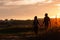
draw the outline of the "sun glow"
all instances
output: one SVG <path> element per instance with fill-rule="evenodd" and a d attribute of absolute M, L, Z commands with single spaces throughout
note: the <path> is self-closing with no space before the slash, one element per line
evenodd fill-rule
<path fill-rule="evenodd" d="M 60 18 L 60 13 L 57 13 L 59 14 L 49 17 L 52 18 Z"/>
<path fill-rule="evenodd" d="M 57 16 L 57 18 L 60 18 L 60 13 L 58 13 Z"/>
<path fill-rule="evenodd" d="M 56 18 L 56 16 L 52 16 L 49 18 Z"/>

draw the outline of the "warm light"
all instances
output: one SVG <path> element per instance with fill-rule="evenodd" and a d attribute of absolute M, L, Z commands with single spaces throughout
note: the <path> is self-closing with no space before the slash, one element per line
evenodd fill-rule
<path fill-rule="evenodd" d="M 56 6 L 60 6 L 60 4 L 56 4 Z"/>
<path fill-rule="evenodd" d="M 55 15 L 50 17 L 51 18 L 60 18 L 60 13 L 59 13 Z"/>
<path fill-rule="evenodd" d="M 49 18 L 56 18 L 56 16 L 52 16 Z"/>
<path fill-rule="evenodd" d="M 57 16 L 57 18 L 60 18 L 60 13 L 58 13 Z"/>

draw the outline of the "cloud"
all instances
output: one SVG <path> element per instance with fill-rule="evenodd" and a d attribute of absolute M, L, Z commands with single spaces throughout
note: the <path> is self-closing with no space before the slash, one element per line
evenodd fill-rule
<path fill-rule="evenodd" d="M 56 5 L 59 11 L 60 9 L 60 4 L 55 4 L 55 7 Z"/>
<path fill-rule="evenodd" d="M 52 3 L 53 1 L 54 0 L 49 0 L 45 3 Z"/>
<path fill-rule="evenodd" d="M 55 4 L 56 6 L 60 6 L 60 4 Z"/>
<path fill-rule="evenodd" d="M 51 3 L 53 1 L 51 0 L 14 0 L 16 1 L 11 0 L 13 1 L 9 0 L 4 2 L 3 1 L 4 5 L 26 5 L 39 3 Z"/>
<path fill-rule="evenodd" d="M 40 4 L 39 5 L 45 4 L 44 5 L 47 3 L 52 3 L 54 1 L 50 0 L 0 0 L 0 9 L 10 9 L 14 8 L 12 9 L 20 7 L 19 5 L 27 5 L 38 4 L 36 5 Z"/>

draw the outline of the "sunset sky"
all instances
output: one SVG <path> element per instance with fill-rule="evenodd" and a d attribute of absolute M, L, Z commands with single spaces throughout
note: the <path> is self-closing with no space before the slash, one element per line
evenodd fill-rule
<path fill-rule="evenodd" d="M 45 13 L 48 13 L 49 14 L 49 18 L 50 16 L 51 18 L 56 16 L 56 14 L 59 18 L 60 16 L 60 0 L 0 0 L 0 19 L 21 19 L 19 20 L 23 19 L 21 20 L 29 19 L 33 19 L 35 17 L 33 16 L 38 16 L 38 18 L 43 18 Z"/>

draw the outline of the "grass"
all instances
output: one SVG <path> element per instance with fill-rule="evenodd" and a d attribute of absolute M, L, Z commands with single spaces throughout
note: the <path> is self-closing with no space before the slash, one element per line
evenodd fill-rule
<path fill-rule="evenodd" d="M 18 26 L 17 28 L 15 27 L 15 28 L 12 28 L 10 27 L 10 28 L 5 28 L 5 29 L 0 30 L 0 37 L 2 35 L 2 36 L 6 36 L 7 37 L 16 35 L 15 36 L 18 36 L 19 38 L 22 37 L 22 39 L 24 39 L 24 40 L 60 40 L 60 31 L 58 30 L 58 28 L 52 28 L 52 29 L 50 29 L 47 33 L 45 30 L 41 29 L 38 31 L 38 35 L 36 36 L 33 31 L 32 31 L 33 29 L 32 28 L 19 28 Z M 8 35 L 10 35 L 8 36 Z M 4 38 L 4 37 L 3 37 Z"/>
<path fill-rule="evenodd" d="M 11 34 L 16 33 L 25 32 L 32 31 L 32 28 L 20 28 L 16 27 L 14 28 L 7 28 L 3 29 L 5 28 L 1 29 L 0 30 L 0 34 Z"/>

